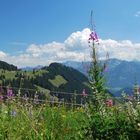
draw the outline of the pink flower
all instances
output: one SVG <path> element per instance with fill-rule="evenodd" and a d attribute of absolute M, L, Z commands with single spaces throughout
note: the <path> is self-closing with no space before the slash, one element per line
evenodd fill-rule
<path fill-rule="evenodd" d="M 4 100 L 3 99 L 3 95 L 0 95 L 0 101 Z"/>
<path fill-rule="evenodd" d="M 113 105 L 113 100 L 111 99 L 107 99 L 106 104 L 108 107 L 112 107 Z"/>
<path fill-rule="evenodd" d="M 7 89 L 7 97 L 12 97 L 13 95 L 13 90 L 11 89 Z"/>
<path fill-rule="evenodd" d="M 90 36 L 89 41 L 92 40 L 98 42 L 98 37 L 96 33 L 97 32 L 91 32 Z"/>
<path fill-rule="evenodd" d="M 84 88 L 82 92 L 83 97 L 87 97 L 88 95 L 85 90 Z"/>
<path fill-rule="evenodd" d="M 140 93 L 140 88 L 139 86 L 138 92 Z"/>
<path fill-rule="evenodd" d="M 1 85 L 0 87 L 0 101 L 4 100 L 3 99 L 3 94 L 2 96 L 3 90 Z"/>

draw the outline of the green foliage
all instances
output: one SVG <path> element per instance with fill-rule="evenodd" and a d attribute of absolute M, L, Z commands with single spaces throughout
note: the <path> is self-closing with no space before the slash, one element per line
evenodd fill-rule
<path fill-rule="evenodd" d="M 10 101 L 10 102 L 5 104 L 1 103 L 0 116 L 0 139 L 8 139 L 13 140 L 17 139 L 22 140 L 22 139 L 35 140 L 57 140 L 55 139 L 62 140 L 77 140 L 82 139 L 84 140 L 89 138 L 86 135 L 87 132 L 86 129 L 89 125 L 88 121 L 88 117 L 84 111 L 83 108 L 78 108 L 74 110 L 67 110 L 66 108 L 62 107 L 51 107 L 48 105 L 42 105 L 37 107 L 32 105 L 33 104 L 26 103 L 28 104 L 24 104 L 21 102 Z"/>
<path fill-rule="evenodd" d="M 131 114 L 129 109 L 128 111 L 129 105 L 127 105 L 126 108 L 123 108 L 123 106 L 119 107 L 117 106 L 111 107 L 107 107 L 97 112 L 96 110 L 92 110 L 90 118 L 91 124 L 91 132 L 93 139 L 106 140 L 112 140 L 114 137 L 115 139 L 116 140 L 138 140 L 140 136 L 140 133 L 138 125 L 138 120 L 137 122 L 138 116 L 136 118 L 135 115 L 132 111 Z M 135 113 L 139 110 L 134 110 L 136 111 Z"/>
<path fill-rule="evenodd" d="M 110 95 L 107 91 L 104 85 L 105 85 L 104 70 L 107 64 L 106 65 L 106 61 L 102 66 L 99 60 L 98 59 L 98 54 L 97 49 L 95 45 L 94 40 L 93 40 L 92 44 L 90 46 L 92 50 L 91 63 L 90 69 L 89 72 L 89 81 L 93 97 L 91 100 L 92 104 L 97 110 L 102 106 L 103 106 L 108 95 L 109 97 Z"/>
<path fill-rule="evenodd" d="M 111 107 L 107 106 L 106 100 L 109 94 L 107 94 L 106 90 L 104 87 L 105 82 L 104 75 L 104 70 L 106 67 L 106 63 L 102 66 L 99 61 L 97 56 L 98 56 L 97 48 L 96 48 L 94 40 L 92 40 L 92 44 L 90 46 L 92 49 L 92 55 L 91 60 L 92 60 L 90 69 L 89 74 L 89 80 L 93 96 L 93 98 L 89 104 L 88 105 L 89 110 L 88 111 L 90 126 L 90 130 L 88 131 L 91 136 L 93 140 L 111 140 L 115 138 L 115 140 L 136 140 L 140 136 L 140 132 L 138 132 L 138 129 L 136 119 L 137 119 L 136 114 L 137 110 L 135 110 L 135 113 L 130 114 L 130 106 L 124 103 L 120 107 L 116 105 L 116 106 L 111 105 Z M 134 106 L 133 108 L 132 106 L 131 111 L 134 110 Z M 125 109 L 124 107 L 123 105 L 125 105 Z"/>
<path fill-rule="evenodd" d="M 58 106 L 56 105 L 52 107 L 48 104 L 42 104 L 37 106 L 32 104 L 28 102 L 24 102 L 16 100 L 9 100 L 8 102 L 4 103 L 1 102 L 0 111 L 0 140 L 8 139 L 13 140 L 17 139 L 22 140 L 22 139 L 33 140 L 63 140 L 113 140 L 111 139 L 120 140 L 139 140 L 140 134 L 140 107 L 139 105 L 135 108 L 129 103 L 124 104 L 124 106 L 116 106 L 103 108 L 99 111 L 95 110 L 93 106 L 89 108 L 89 106 L 81 107 L 73 109 L 67 109 L 63 106 Z"/>

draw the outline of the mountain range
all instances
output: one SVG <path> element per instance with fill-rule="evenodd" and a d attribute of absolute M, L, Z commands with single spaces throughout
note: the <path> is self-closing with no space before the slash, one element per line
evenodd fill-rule
<path fill-rule="evenodd" d="M 140 62 L 138 61 L 127 61 L 115 59 L 109 59 L 107 67 L 107 70 L 105 71 L 106 85 L 110 91 L 116 95 L 117 96 L 119 96 L 122 91 L 124 91 L 128 93 L 128 94 L 132 94 L 133 90 L 133 87 L 136 83 L 140 85 Z M 90 62 L 79 62 L 69 61 L 64 63 L 67 66 L 72 67 L 78 70 L 84 74 L 86 75 L 88 74 L 87 71 L 90 65 Z M 105 61 L 101 62 L 102 63 Z"/>

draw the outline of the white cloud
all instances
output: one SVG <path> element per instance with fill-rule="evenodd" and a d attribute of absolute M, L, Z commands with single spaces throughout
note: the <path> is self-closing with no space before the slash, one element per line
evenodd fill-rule
<path fill-rule="evenodd" d="M 88 45 L 88 40 L 90 32 L 91 31 L 87 28 L 83 29 L 85 30 L 75 32 L 70 35 L 64 42 L 54 42 L 43 44 L 33 44 L 29 45 L 25 52 L 22 53 L 15 56 L 9 55 L 1 51 L 0 52 L 0 58 L 8 62 L 16 65 L 20 67 L 30 66 L 43 65 L 47 65 L 52 62 L 59 62 L 71 60 L 75 61 L 79 61 L 90 60 L 90 53 L 91 51 Z M 125 60 L 129 61 L 134 60 L 139 60 L 140 62 L 140 43 L 134 43 L 129 40 L 115 41 L 117 40 L 108 39 L 104 40 L 100 39 L 100 45 L 97 45 L 97 49 L 99 54 L 99 57 L 103 59 L 105 56 L 106 52 L 108 52 L 110 56 L 110 58 L 116 58 Z"/>
<path fill-rule="evenodd" d="M 129 61 L 138 60 L 140 61 L 140 43 L 133 43 L 129 40 L 117 41 L 109 39 L 107 40 L 101 40 L 100 47 L 98 48 L 102 49 L 98 52 L 101 53 L 105 52 L 103 51 L 109 52 L 110 56 L 110 58 L 116 58 Z"/>
<path fill-rule="evenodd" d="M 71 34 L 64 42 L 65 45 L 67 50 L 73 51 L 77 50 L 78 51 L 82 49 L 83 50 L 87 48 L 88 44 L 88 42 L 87 42 L 90 32 L 91 31 L 87 28 L 84 29 L 84 30 L 80 32 L 81 31 L 78 31 L 74 33 Z"/>
<path fill-rule="evenodd" d="M 6 57 L 8 55 L 2 51 L 0 51 L 0 58 L 2 59 Z"/>
<path fill-rule="evenodd" d="M 27 53 L 29 54 L 37 57 L 45 55 L 49 55 L 49 56 L 54 54 L 55 53 L 59 51 L 63 51 L 65 48 L 63 43 L 51 42 L 53 43 L 50 43 L 42 45 L 31 44 L 27 49 L 26 52 Z"/>
<path fill-rule="evenodd" d="M 135 17 L 140 17 L 140 11 L 137 11 L 135 15 Z"/>

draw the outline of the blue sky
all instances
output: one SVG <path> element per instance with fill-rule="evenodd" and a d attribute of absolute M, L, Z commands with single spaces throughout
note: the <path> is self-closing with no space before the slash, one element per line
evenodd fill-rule
<path fill-rule="evenodd" d="M 128 44 L 132 43 L 131 45 L 135 48 L 139 47 L 140 38 L 139 37 L 140 32 L 139 28 L 140 24 L 140 1 L 138 0 L 75 0 L 0 0 L 0 51 L 1 51 L 0 55 L 2 55 L 1 59 L 14 64 L 21 66 L 31 65 L 33 63 L 27 63 L 15 62 L 15 58 L 16 59 L 23 57 L 27 58 L 28 57 L 27 61 L 33 60 L 35 59 L 31 58 L 36 56 L 35 60 L 40 58 L 40 61 L 44 61 L 46 59 L 52 59 L 50 58 L 44 57 L 47 49 L 48 44 L 53 44 L 53 42 L 60 43 L 59 46 L 63 46 L 66 49 L 63 45 L 68 41 L 66 41 L 73 33 L 77 33 L 78 30 L 81 33 L 86 33 L 83 30 L 89 27 L 90 11 L 93 10 L 97 33 L 102 40 L 105 50 L 107 50 L 106 46 L 104 45 L 104 41 L 107 40 L 115 41 L 122 44 L 125 42 L 126 47 L 126 39 Z M 30 54 L 37 51 L 45 51 L 40 56 L 36 54 Z M 72 49 L 70 52 L 72 55 L 72 50 L 76 53 L 76 47 Z M 133 55 L 132 59 L 135 59 Z M 55 57 L 57 58 L 58 53 Z M 40 64 L 46 64 L 44 63 L 39 63 Z M 87 51 L 86 49 L 82 51 Z M 77 53 L 82 53 L 81 51 Z M 35 64 L 34 65 L 38 65 L 38 63 Z M 117 57 L 117 54 L 114 55 Z M 70 57 L 72 60 L 72 56 Z"/>

